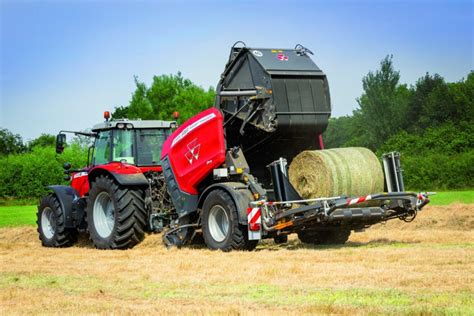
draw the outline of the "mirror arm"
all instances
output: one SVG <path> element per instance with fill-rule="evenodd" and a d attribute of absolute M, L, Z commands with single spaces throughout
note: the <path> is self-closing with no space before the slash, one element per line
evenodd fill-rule
<path fill-rule="evenodd" d="M 86 132 L 74 131 L 62 130 L 58 133 L 72 133 L 76 135 L 79 135 L 91 137 L 97 137 L 98 135 L 98 133 L 94 132 Z"/>

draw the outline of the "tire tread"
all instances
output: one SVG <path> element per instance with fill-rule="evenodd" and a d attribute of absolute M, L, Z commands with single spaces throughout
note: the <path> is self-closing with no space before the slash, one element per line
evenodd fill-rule
<path fill-rule="evenodd" d="M 40 204 L 37 209 L 37 218 L 36 222 L 37 226 L 37 231 L 43 247 L 69 247 L 73 245 L 77 242 L 78 231 L 74 228 L 65 228 L 65 219 L 64 214 L 61 209 L 61 205 L 58 199 L 55 195 L 51 193 L 41 199 Z M 54 213 L 56 221 L 56 226 L 55 233 L 52 239 L 47 239 L 44 235 L 41 230 L 41 220 L 42 210 L 49 206 Z"/>
<path fill-rule="evenodd" d="M 93 183 L 88 200 L 88 204 L 86 212 L 86 219 L 88 223 L 88 228 L 90 237 L 95 246 L 100 249 L 128 249 L 133 247 L 142 241 L 145 236 L 145 231 L 147 211 L 146 211 L 143 191 L 139 188 L 135 187 L 125 187 L 118 184 L 112 179 L 106 175 L 102 175 L 97 177 Z M 119 212 L 115 220 L 115 226 L 112 232 L 112 236 L 109 237 L 107 241 L 95 234 L 91 226 L 94 223 L 89 223 L 93 209 L 94 202 L 91 197 L 97 196 L 99 190 L 103 191 L 109 189 L 112 194 L 111 199 L 115 201 L 114 206 L 116 207 L 115 212 Z"/>

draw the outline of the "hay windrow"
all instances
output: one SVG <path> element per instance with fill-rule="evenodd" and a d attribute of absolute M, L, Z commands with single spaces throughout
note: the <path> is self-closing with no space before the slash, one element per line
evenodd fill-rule
<path fill-rule="evenodd" d="M 303 198 L 312 198 L 344 195 L 353 196 L 360 196 L 372 193 L 382 192 L 384 187 L 384 178 L 381 165 L 374 153 L 368 149 L 359 147 L 350 147 L 325 150 L 309 151 L 302 152 L 294 158 L 290 165 L 289 172 L 290 181 Z"/>

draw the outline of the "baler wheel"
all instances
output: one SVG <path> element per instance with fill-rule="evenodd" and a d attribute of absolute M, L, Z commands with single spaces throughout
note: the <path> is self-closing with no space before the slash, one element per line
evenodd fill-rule
<path fill-rule="evenodd" d="M 91 184 L 86 211 L 86 217 L 90 238 L 97 249 L 125 249 L 132 248 L 143 240 L 145 235 L 144 231 L 147 224 L 147 215 L 144 198 L 144 193 L 142 189 L 134 186 L 129 187 L 121 186 L 109 177 L 105 175 L 101 175 Z"/>
<path fill-rule="evenodd" d="M 331 245 L 344 244 L 349 238 L 351 231 L 342 227 L 341 229 L 337 229 L 320 231 L 304 231 L 298 232 L 298 238 L 304 243 L 319 245 Z"/>
<path fill-rule="evenodd" d="M 234 250 L 253 250 L 257 246 L 258 240 L 249 240 L 246 226 L 240 224 L 236 207 L 234 201 L 228 193 L 220 189 L 216 189 L 207 196 L 204 202 L 202 216 L 202 225 L 203 235 L 205 243 L 210 249 L 215 250 L 229 251 Z"/>
<path fill-rule="evenodd" d="M 73 245 L 77 240 L 77 230 L 74 228 L 65 228 L 65 217 L 63 211 L 62 211 L 60 202 L 54 194 L 50 194 L 44 197 L 43 197 L 38 207 L 37 216 L 37 230 L 39 234 L 39 238 L 41 241 L 43 246 L 48 247 L 68 247 Z"/>
<path fill-rule="evenodd" d="M 288 242 L 288 235 L 278 235 L 273 238 L 275 243 L 278 244 L 283 244 Z"/>

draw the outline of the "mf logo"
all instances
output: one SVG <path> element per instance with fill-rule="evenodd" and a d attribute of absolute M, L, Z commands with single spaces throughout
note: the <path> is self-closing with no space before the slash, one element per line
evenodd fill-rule
<path fill-rule="evenodd" d="M 199 156 L 200 148 L 201 145 L 198 143 L 198 139 L 196 137 L 194 140 L 187 144 L 188 151 L 186 152 L 185 156 L 189 163 L 192 164 L 194 160 L 198 160 Z"/>
<path fill-rule="evenodd" d="M 277 56 L 277 58 L 281 61 L 288 61 L 289 59 L 289 57 L 283 53 L 279 53 Z"/>

